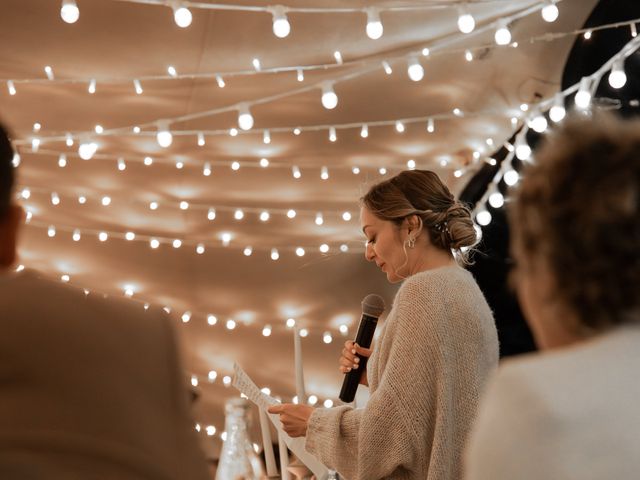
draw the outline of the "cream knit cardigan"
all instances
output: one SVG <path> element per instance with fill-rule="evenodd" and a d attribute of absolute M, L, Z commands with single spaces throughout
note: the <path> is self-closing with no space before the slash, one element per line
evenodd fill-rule
<path fill-rule="evenodd" d="M 498 341 L 493 317 L 484 297 L 471 274 L 458 266 L 450 266 L 418 273 L 405 280 L 397 294 L 367 368 L 371 396 L 366 406 L 359 410 L 346 405 L 329 409 L 316 408 L 309 421 L 305 448 L 348 480 L 402 479 L 457 480 L 461 475 L 461 454 L 484 384 L 498 362 Z"/>

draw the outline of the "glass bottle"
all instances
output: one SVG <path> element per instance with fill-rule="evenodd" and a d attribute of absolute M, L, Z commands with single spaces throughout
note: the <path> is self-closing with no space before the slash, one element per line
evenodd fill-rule
<path fill-rule="evenodd" d="M 255 452 L 249 439 L 248 428 L 249 422 L 250 404 L 247 400 L 240 398 L 234 398 L 227 401 L 225 405 L 225 412 L 226 416 L 225 423 L 226 439 L 223 444 L 217 469 L 215 480 L 259 480 L 264 477 L 261 461 Z"/>

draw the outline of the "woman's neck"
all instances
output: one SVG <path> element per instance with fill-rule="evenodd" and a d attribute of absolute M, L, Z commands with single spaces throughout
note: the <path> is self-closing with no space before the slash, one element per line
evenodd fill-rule
<path fill-rule="evenodd" d="M 416 260 L 413 264 L 413 268 L 411 268 L 411 273 L 412 275 L 417 273 L 429 270 L 457 265 L 452 253 L 435 247 L 424 249 L 420 256 Z"/>

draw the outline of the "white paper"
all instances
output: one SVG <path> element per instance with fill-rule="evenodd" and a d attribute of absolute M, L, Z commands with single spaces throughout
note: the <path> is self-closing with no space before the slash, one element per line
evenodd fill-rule
<path fill-rule="evenodd" d="M 328 469 L 315 457 L 306 451 L 305 446 L 305 437 L 292 438 L 284 432 L 278 414 L 268 414 L 269 418 L 288 447 L 297 457 L 303 463 L 311 470 L 318 480 L 326 480 L 328 477 Z M 234 367 L 234 376 L 232 381 L 232 385 L 258 406 L 265 409 L 272 405 L 280 403 L 272 397 L 263 393 L 255 384 L 239 365 L 235 362 Z"/>

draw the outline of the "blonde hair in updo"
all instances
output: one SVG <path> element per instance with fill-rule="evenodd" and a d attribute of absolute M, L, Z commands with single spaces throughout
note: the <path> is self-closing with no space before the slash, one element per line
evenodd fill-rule
<path fill-rule="evenodd" d="M 424 229 L 428 232 L 431 243 L 441 249 L 456 252 L 464 263 L 468 262 L 469 251 L 461 252 L 462 247 L 473 247 L 477 242 L 477 236 L 469 209 L 455 199 L 447 187 L 434 172 L 426 170 L 406 170 L 387 180 L 374 185 L 361 200 L 363 205 L 375 216 L 383 220 L 390 221 L 400 226 L 407 217 L 415 215 L 421 219 Z"/>

